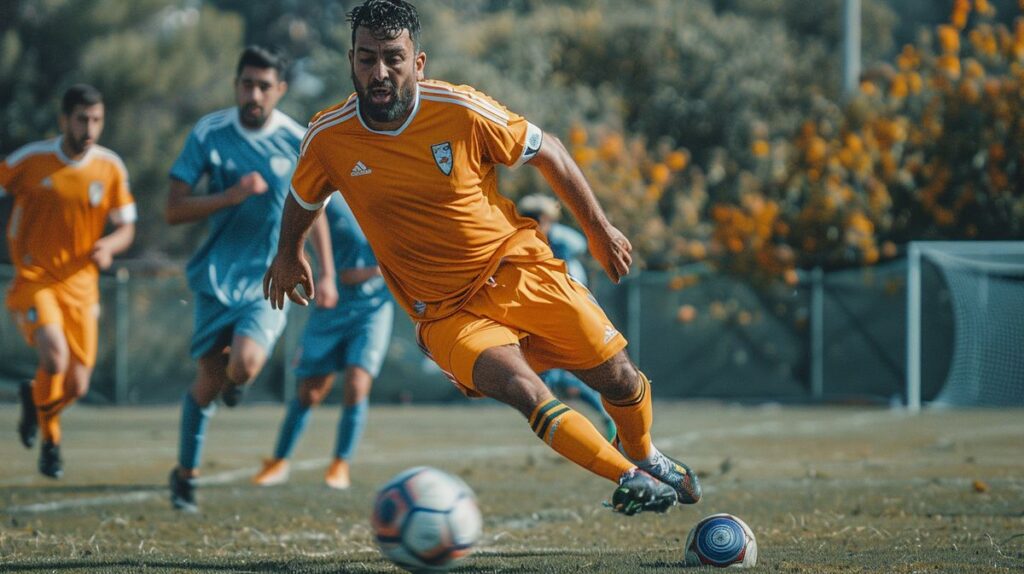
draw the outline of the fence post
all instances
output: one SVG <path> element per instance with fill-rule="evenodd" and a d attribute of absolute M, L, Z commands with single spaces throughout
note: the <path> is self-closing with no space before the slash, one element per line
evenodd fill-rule
<path fill-rule="evenodd" d="M 128 393 L 129 384 L 128 377 L 129 335 L 130 317 L 131 313 L 130 306 L 129 287 L 130 271 L 124 266 L 118 268 L 115 275 L 116 279 L 115 298 L 116 303 L 115 320 L 115 347 L 114 400 L 115 404 L 122 405 L 127 403 L 129 398 Z"/>
<path fill-rule="evenodd" d="M 639 367 L 641 358 L 641 348 L 640 344 L 641 330 L 641 304 L 640 281 L 642 274 L 638 273 L 624 279 L 627 292 L 627 322 L 626 333 L 629 344 L 628 348 L 630 357 L 634 363 Z"/>
<path fill-rule="evenodd" d="M 921 338 L 920 326 L 921 320 L 921 272 L 920 268 L 921 252 L 920 245 L 911 241 L 907 258 L 908 269 L 907 292 L 907 363 L 906 367 L 907 377 L 907 409 L 912 413 L 919 412 L 921 404 L 920 392 Z"/>
<path fill-rule="evenodd" d="M 811 305 L 811 377 L 812 397 L 818 401 L 822 400 L 824 387 L 824 271 L 819 265 L 812 270 L 811 278 L 812 282 Z"/>

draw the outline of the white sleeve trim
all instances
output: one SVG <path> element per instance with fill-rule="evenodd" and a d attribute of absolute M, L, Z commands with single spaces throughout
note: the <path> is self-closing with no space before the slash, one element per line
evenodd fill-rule
<path fill-rule="evenodd" d="M 309 211 L 315 211 L 326 205 L 330 199 L 330 195 L 323 200 L 317 203 L 309 203 L 300 197 L 293 186 L 289 188 L 292 196 L 300 206 Z"/>
<path fill-rule="evenodd" d="M 527 128 L 525 136 L 525 141 L 522 154 L 516 163 L 509 167 L 513 168 L 517 168 L 528 162 L 538 154 L 543 144 L 543 132 L 540 128 L 527 121 Z"/>
<path fill-rule="evenodd" d="M 112 223 L 116 225 L 135 223 L 138 219 L 136 203 L 131 203 L 110 211 L 109 216 Z"/>

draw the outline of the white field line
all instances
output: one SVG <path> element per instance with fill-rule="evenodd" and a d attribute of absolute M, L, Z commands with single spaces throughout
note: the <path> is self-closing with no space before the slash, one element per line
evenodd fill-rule
<path fill-rule="evenodd" d="M 839 415 L 831 417 L 826 421 L 799 421 L 785 420 L 780 412 L 779 420 L 772 420 L 730 428 L 694 431 L 659 439 L 656 443 L 661 447 L 676 448 L 711 438 L 726 438 L 734 436 L 769 436 L 776 432 L 783 436 L 798 434 L 818 435 L 830 433 L 843 428 L 866 428 L 887 420 L 899 420 L 907 416 L 900 412 L 882 410 L 877 412 L 857 413 L 847 416 Z M 438 449 L 419 449 L 405 453 L 369 454 L 359 457 L 362 462 L 387 462 L 397 458 L 408 461 L 421 460 L 481 459 L 496 458 L 532 452 L 543 453 L 550 449 L 539 445 L 525 446 L 508 446 Z M 5 513 L 42 513 L 82 507 L 123 504 L 163 497 L 166 493 L 149 490 L 138 490 L 125 493 L 7 507 Z M 199 485 L 212 485 L 227 484 L 249 479 L 258 471 L 256 466 L 237 469 L 199 478 Z M 327 467 L 331 459 L 317 458 L 293 462 L 292 469 L 301 471 Z M 770 483 L 773 488 L 797 484 L 807 486 L 805 481 L 789 479 L 778 481 L 761 481 L 761 485 Z M 895 484 L 913 483 L 915 479 L 899 479 L 891 481 Z M 851 479 L 851 484 L 869 484 L 873 481 Z M 836 481 L 824 481 L 832 485 Z M 921 479 L 924 484 L 931 481 Z"/>

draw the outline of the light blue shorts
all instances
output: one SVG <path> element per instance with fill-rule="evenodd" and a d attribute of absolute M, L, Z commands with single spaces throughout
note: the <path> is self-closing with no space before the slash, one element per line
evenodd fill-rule
<path fill-rule="evenodd" d="M 394 303 L 389 299 L 378 306 L 360 309 L 347 308 L 343 302 L 333 309 L 315 308 L 311 314 L 302 337 L 295 374 L 299 378 L 326 375 L 341 371 L 350 366 L 362 367 L 374 378 L 378 376 L 390 342 L 394 313 Z"/>
<path fill-rule="evenodd" d="M 242 335 L 255 341 L 270 355 L 277 340 L 282 333 L 286 324 L 287 312 L 272 309 L 269 301 L 261 299 L 231 307 L 226 306 L 214 297 L 200 294 L 196 296 L 194 320 L 194 331 L 191 342 L 191 357 L 196 359 L 230 344 L 234 335 Z"/>

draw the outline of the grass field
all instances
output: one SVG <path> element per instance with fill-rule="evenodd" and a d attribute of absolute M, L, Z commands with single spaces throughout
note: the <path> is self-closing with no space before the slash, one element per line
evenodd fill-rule
<path fill-rule="evenodd" d="M 678 507 L 664 515 L 619 516 L 602 507 L 613 486 L 559 459 L 533 435 L 518 414 L 492 403 L 446 407 L 374 407 L 353 471 L 354 487 L 346 492 L 331 491 L 321 483 L 334 436 L 337 407 L 319 408 L 296 454 L 290 483 L 269 489 L 251 486 L 248 480 L 271 449 L 282 414 L 281 407 L 260 405 L 220 410 L 212 422 L 206 450 L 200 515 L 180 515 L 169 509 L 165 481 L 176 455 L 178 409 L 74 407 L 65 417 L 65 479 L 54 482 L 35 474 L 36 452 L 25 451 L 15 440 L 15 405 L 0 405 L 0 418 L 10 431 L 0 445 L 0 572 L 396 572 L 375 549 L 367 521 L 376 486 L 405 467 L 427 464 L 461 475 L 477 493 L 485 521 L 483 542 L 457 572 L 674 572 L 682 569 L 682 544 L 690 527 L 703 515 L 726 511 L 746 519 L 759 540 L 759 572 L 812 573 L 866 572 L 995 573 L 1024 571 L 1024 410 L 939 411 L 910 416 L 898 411 L 858 407 L 742 407 L 710 403 L 656 403 L 655 437 L 662 449 L 691 463 L 703 477 L 705 499 L 694 507 Z"/>

